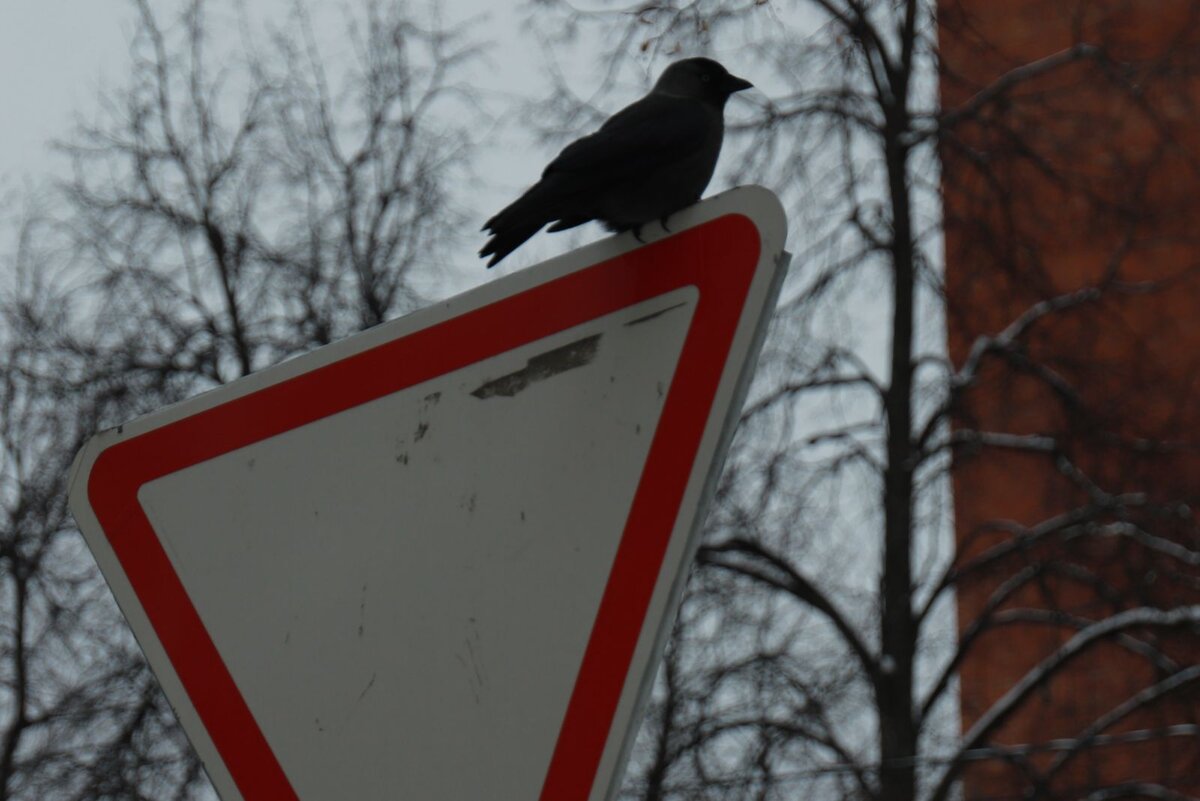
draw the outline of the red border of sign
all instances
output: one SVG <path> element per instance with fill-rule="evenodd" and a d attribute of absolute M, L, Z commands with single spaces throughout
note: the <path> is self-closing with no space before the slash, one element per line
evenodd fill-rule
<path fill-rule="evenodd" d="M 113 445 L 101 453 L 90 472 L 87 498 L 192 704 L 246 801 L 298 801 L 297 795 L 250 712 L 137 499 L 138 489 L 149 481 L 519 347 L 555 333 L 684 286 L 697 286 L 699 298 L 576 680 L 540 797 L 541 801 L 585 800 L 590 794 L 655 585 L 762 249 L 759 233 L 748 217 L 732 213 L 594 266 L 588 267 Z"/>

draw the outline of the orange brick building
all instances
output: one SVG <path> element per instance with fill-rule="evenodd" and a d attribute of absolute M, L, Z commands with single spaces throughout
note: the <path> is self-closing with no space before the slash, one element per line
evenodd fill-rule
<path fill-rule="evenodd" d="M 965 394 L 955 420 L 959 430 L 1017 434 L 1010 447 L 983 444 L 956 454 L 954 481 L 956 524 L 962 561 L 1018 535 L 1030 541 L 1000 564 L 964 580 L 957 591 L 961 632 L 992 607 L 994 623 L 962 665 L 961 704 L 965 731 L 1015 682 L 1087 624 L 1132 607 L 1200 603 L 1200 567 L 1186 555 L 1200 553 L 1200 220 L 1200 3 L 1183 0 L 940 0 L 941 102 L 953 125 L 943 141 L 949 348 L 959 365 L 978 336 L 997 333 L 1040 302 L 1057 297 L 1063 306 L 1034 323 L 1009 355 L 996 357 Z M 990 747 L 1020 746 L 1008 757 L 974 761 L 965 774 L 967 799 L 1041 798 L 1119 798 L 1200 796 L 1200 738 L 1177 734 L 1200 721 L 1200 682 L 1192 681 L 1141 705 L 1128 700 L 1176 670 L 1200 662 L 1200 636 L 1187 628 L 1129 632 L 1150 645 L 1139 654 L 1131 642 L 1100 644 L 1074 660 L 989 738 Z M 1140 707 L 1097 731 L 1101 739 L 1076 753 L 1062 744 L 1115 713 L 1123 702 Z M 1032 528 L 1057 516 L 1063 526 Z"/>

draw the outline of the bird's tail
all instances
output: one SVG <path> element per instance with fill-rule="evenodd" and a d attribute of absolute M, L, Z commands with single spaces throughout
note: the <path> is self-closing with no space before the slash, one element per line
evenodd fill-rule
<path fill-rule="evenodd" d="M 492 267 L 554 219 L 555 194 L 545 181 L 541 181 L 508 206 L 489 219 L 482 229 L 492 235 L 478 254 L 482 257 L 492 256 L 486 267 Z"/>

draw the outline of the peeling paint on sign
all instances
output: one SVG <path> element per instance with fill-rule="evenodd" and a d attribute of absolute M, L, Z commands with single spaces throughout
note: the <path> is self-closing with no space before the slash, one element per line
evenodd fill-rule
<path fill-rule="evenodd" d="M 470 393 L 481 400 L 496 396 L 512 397 L 524 390 L 531 384 L 545 380 L 561 373 L 587 365 L 595 358 L 602 334 L 596 334 L 560 347 L 529 359 L 524 368 L 504 376 L 486 382 Z"/>

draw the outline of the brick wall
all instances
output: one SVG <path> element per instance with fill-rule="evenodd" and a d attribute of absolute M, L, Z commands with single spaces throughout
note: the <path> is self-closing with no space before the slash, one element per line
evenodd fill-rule
<path fill-rule="evenodd" d="M 988 447 L 965 450 L 956 456 L 954 479 L 956 526 L 963 560 L 1014 535 L 988 523 L 1002 518 L 1027 527 L 1090 502 L 1087 490 L 1054 465 L 1063 456 L 1109 493 L 1145 492 L 1149 503 L 1101 517 L 1104 524 L 1128 517 L 1145 530 L 1195 549 L 1200 490 L 1200 215 L 1200 3 L 1171 1 L 942 0 L 938 7 L 944 110 L 966 109 L 943 142 L 949 345 L 952 358 L 959 364 L 977 336 L 997 332 L 1035 303 L 1086 287 L 1103 287 L 1102 294 L 1045 319 L 1030 331 L 1023 361 L 994 360 L 965 397 L 955 419 L 958 428 L 1043 435 L 1058 443 L 1052 454 Z M 1141 604 L 1200 603 L 1200 567 L 1191 570 L 1126 536 L 1061 536 L 1016 554 L 1002 566 L 969 579 L 958 590 L 960 629 L 966 630 L 1005 581 L 1021 569 L 1043 569 L 1000 608 L 1055 610 L 1057 620 L 999 626 L 981 638 L 961 671 L 963 725 L 968 728 L 1020 676 L 1077 631 L 1073 624 Z M 1069 760 L 1041 785 L 1058 753 L 977 763 L 965 775 L 969 799 L 1086 797 L 1090 788 L 1150 781 L 1189 795 L 1200 795 L 1200 742 L 1158 736 L 1146 743 L 1103 747 Z M 999 744 L 1036 744 L 1073 735 L 1158 676 L 1164 668 L 1119 646 L 1105 645 L 1077 660 L 994 738 Z M 1194 687 L 1108 729 L 1109 734 L 1199 720 L 1200 698 Z M 1180 665 L 1200 660 L 1196 634 L 1174 631 L 1155 642 Z M 1008 74 L 1009 90 L 993 94 L 988 88 Z M 1171 501 L 1174 517 L 1155 505 Z M 1190 513 L 1173 502 L 1190 498 Z"/>

